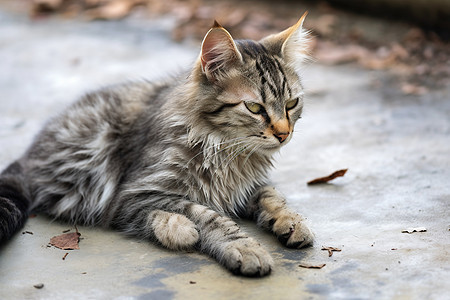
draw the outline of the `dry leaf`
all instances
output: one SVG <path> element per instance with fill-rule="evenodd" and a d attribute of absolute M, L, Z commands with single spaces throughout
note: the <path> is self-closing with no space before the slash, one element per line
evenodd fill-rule
<path fill-rule="evenodd" d="M 78 243 L 79 241 L 79 237 L 82 235 L 78 232 L 73 232 L 71 233 L 67 233 L 57 236 L 52 237 L 50 240 L 50 244 L 58 248 L 65 250 L 70 250 L 79 249 Z"/>
<path fill-rule="evenodd" d="M 325 247 L 323 246 L 321 250 L 327 250 L 328 252 L 328 256 L 331 257 L 333 253 L 333 251 L 335 251 L 340 252 L 341 250 L 341 249 L 333 247 Z"/>
<path fill-rule="evenodd" d="M 320 269 L 324 267 L 325 266 L 327 265 L 325 264 L 314 265 L 300 264 L 299 267 L 313 269 Z"/>
<path fill-rule="evenodd" d="M 348 169 L 341 169 L 343 170 L 339 170 L 325 177 L 317 178 L 306 183 L 309 185 L 312 185 L 317 184 L 326 183 L 338 177 L 344 176 Z"/>
<path fill-rule="evenodd" d="M 404 230 L 402 230 L 402 233 L 410 233 L 408 234 L 415 232 L 425 232 L 428 230 L 424 227 L 418 227 L 416 228 L 408 228 Z"/>

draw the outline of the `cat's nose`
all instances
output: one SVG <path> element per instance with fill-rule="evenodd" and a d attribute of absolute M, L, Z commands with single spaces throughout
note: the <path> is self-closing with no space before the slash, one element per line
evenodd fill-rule
<path fill-rule="evenodd" d="M 277 139 L 278 139 L 280 143 L 282 143 L 288 138 L 290 131 L 290 127 L 289 123 L 287 119 L 281 119 L 271 124 L 273 125 L 271 126 L 273 134 Z"/>
<path fill-rule="evenodd" d="M 289 133 L 274 133 L 274 136 L 278 139 L 280 143 L 282 143 L 286 140 L 289 135 Z"/>

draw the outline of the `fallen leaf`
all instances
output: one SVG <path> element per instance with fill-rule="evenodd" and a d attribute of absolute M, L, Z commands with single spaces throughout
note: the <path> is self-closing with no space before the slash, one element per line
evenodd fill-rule
<path fill-rule="evenodd" d="M 326 267 L 326 264 L 314 265 L 300 264 L 299 267 L 313 269 L 320 269 L 324 267 L 325 265 Z"/>
<path fill-rule="evenodd" d="M 341 249 L 333 247 L 325 247 L 323 246 L 321 250 L 326 250 L 328 251 L 328 255 L 330 258 L 333 254 L 333 250 L 334 251 L 340 252 L 341 250 Z"/>
<path fill-rule="evenodd" d="M 416 228 L 408 228 L 404 230 L 402 230 L 402 233 L 408 233 L 410 234 L 414 232 L 425 232 L 428 230 L 424 227 L 418 227 Z"/>
<path fill-rule="evenodd" d="M 348 169 L 341 169 L 343 170 L 339 170 L 325 177 L 317 178 L 306 183 L 309 185 L 312 185 L 317 184 L 326 183 L 338 177 L 344 176 Z"/>
<path fill-rule="evenodd" d="M 70 250 L 79 249 L 78 243 L 79 241 L 79 237 L 82 235 L 78 232 L 73 232 L 71 233 L 66 233 L 61 235 L 55 236 L 50 239 L 50 244 L 54 246 L 63 250 Z"/>

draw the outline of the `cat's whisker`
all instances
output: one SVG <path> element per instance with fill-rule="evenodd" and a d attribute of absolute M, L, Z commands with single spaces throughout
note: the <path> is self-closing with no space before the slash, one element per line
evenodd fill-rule
<path fill-rule="evenodd" d="M 230 163 L 250 146 L 248 145 L 241 148 L 236 149 L 230 152 L 230 153 L 220 164 L 216 169 L 212 176 L 213 179 L 217 174 L 218 171 L 222 171 L 222 165 L 225 163 L 224 169 L 226 169 L 229 164 Z M 241 142 L 240 144 L 242 144 Z"/>
<path fill-rule="evenodd" d="M 243 140 L 241 141 L 240 141 L 236 143 L 230 145 L 219 150 L 219 151 L 212 153 L 214 154 L 209 154 L 209 155 L 205 157 L 205 159 L 209 159 L 214 156 L 225 150 L 229 149 L 244 143 L 247 141 Z"/>
<path fill-rule="evenodd" d="M 220 148 L 222 145 L 236 141 L 243 140 L 247 138 L 245 137 L 237 137 L 239 138 L 235 138 L 228 140 L 223 141 L 217 144 L 214 144 L 208 147 L 204 148 L 203 148 L 185 164 L 186 167 L 196 158 L 200 155 L 203 154 L 207 151 L 215 148 L 220 149 L 219 151 L 212 153 L 214 154 L 209 154 L 205 156 L 205 159 L 210 159 L 211 157 L 211 155 L 216 155 L 221 152 L 227 149 L 236 145 L 238 144 L 232 144 L 228 146 L 221 149 Z"/>
<path fill-rule="evenodd" d="M 251 148 L 251 145 L 248 145 L 240 149 L 238 149 L 234 152 L 234 156 L 230 159 L 227 162 L 224 168 L 228 168 L 229 164 L 233 161 L 241 154 L 246 151 L 250 146 Z"/>
<path fill-rule="evenodd" d="M 225 151 L 231 148 L 236 147 L 245 143 L 247 141 L 242 141 L 235 143 L 224 148 L 219 151 L 213 153 L 205 158 L 205 161 L 209 160 L 210 161 L 211 161 L 213 157 L 219 155 L 220 153 Z M 225 158 L 224 162 L 225 161 L 237 151 L 235 150 L 234 150 Z M 216 172 L 213 173 L 215 174 L 219 168 L 222 166 L 223 162 L 217 167 Z"/>
<path fill-rule="evenodd" d="M 248 155 L 246 157 L 244 161 L 242 166 L 244 166 L 252 154 L 258 150 L 261 146 L 259 145 L 255 145 Z"/>

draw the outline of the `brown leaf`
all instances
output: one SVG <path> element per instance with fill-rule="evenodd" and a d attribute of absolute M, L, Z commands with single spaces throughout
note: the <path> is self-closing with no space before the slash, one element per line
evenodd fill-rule
<path fill-rule="evenodd" d="M 66 233 L 61 235 L 55 236 L 50 239 L 50 244 L 58 248 L 65 250 L 70 250 L 79 249 L 78 243 L 79 241 L 79 237 L 82 235 L 78 232 L 73 232 L 71 233 Z"/>
<path fill-rule="evenodd" d="M 312 265 L 304 264 L 300 264 L 299 267 L 311 269 L 320 269 L 324 267 L 325 265 L 326 267 L 326 264 Z"/>
<path fill-rule="evenodd" d="M 343 170 L 339 170 L 329 175 L 329 176 L 317 178 L 306 183 L 309 185 L 319 184 L 326 183 L 338 177 L 344 176 L 348 169 L 341 169 Z"/>
<path fill-rule="evenodd" d="M 328 256 L 331 257 L 333 253 L 333 251 L 335 251 L 340 252 L 341 250 L 341 249 L 333 247 L 322 247 L 321 251 L 322 250 L 327 250 L 328 252 Z"/>

